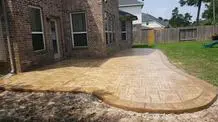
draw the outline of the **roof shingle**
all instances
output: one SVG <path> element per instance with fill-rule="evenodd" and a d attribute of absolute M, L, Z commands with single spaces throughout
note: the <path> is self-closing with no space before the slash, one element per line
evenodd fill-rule
<path fill-rule="evenodd" d="M 158 19 L 158 18 L 155 17 L 149 14 L 143 13 L 142 14 L 142 22 L 146 22 L 155 21 L 166 27 L 170 25 L 168 23 Z"/>

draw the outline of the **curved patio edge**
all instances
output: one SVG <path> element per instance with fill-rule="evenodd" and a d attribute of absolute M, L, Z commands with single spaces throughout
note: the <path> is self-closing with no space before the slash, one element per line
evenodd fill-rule
<path fill-rule="evenodd" d="M 129 111 L 132 111 L 142 113 L 147 113 L 145 112 L 152 113 L 157 113 L 172 114 L 190 113 L 199 111 L 207 108 L 211 106 L 217 99 L 217 95 L 211 95 L 209 99 L 211 100 L 206 100 L 206 95 L 202 95 L 202 96 L 194 100 L 180 103 L 167 103 L 163 104 L 145 103 L 140 103 L 134 102 L 134 103 L 129 101 L 121 100 L 117 97 L 113 96 L 103 96 L 95 95 L 100 99 L 101 99 L 106 103 L 113 106 Z"/>
<path fill-rule="evenodd" d="M 165 104 L 159 103 L 161 104 L 155 103 L 145 103 L 133 102 L 125 100 L 122 100 L 118 97 L 101 89 L 95 88 L 69 88 L 72 90 L 57 89 L 53 90 L 49 89 L 40 90 L 34 89 L 26 89 L 11 87 L 0 87 L 0 89 L 9 91 L 22 92 L 50 92 L 57 93 L 55 92 L 72 93 L 84 93 L 93 95 L 107 104 L 108 104 L 115 107 L 129 111 L 132 111 L 140 113 L 157 113 L 172 114 L 190 113 L 199 111 L 207 108 L 211 106 L 217 99 L 217 94 L 213 92 L 204 92 L 197 98 L 187 101 L 179 103 L 163 103 Z"/>

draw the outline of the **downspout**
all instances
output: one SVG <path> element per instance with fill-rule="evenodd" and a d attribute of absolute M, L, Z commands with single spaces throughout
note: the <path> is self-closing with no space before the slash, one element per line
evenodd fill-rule
<path fill-rule="evenodd" d="M 15 69 L 13 57 L 12 48 L 10 47 L 12 47 L 10 38 L 9 27 L 7 19 L 8 20 L 5 4 L 5 2 L 6 1 L 2 0 L 3 10 L 4 17 L 5 23 L 6 33 L 8 46 L 8 50 L 10 62 L 10 66 L 11 70 L 10 73 L 13 74 L 15 73 Z"/>

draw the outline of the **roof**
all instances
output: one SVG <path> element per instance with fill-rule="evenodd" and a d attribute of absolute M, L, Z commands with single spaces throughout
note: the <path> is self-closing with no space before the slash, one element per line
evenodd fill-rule
<path fill-rule="evenodd" d="M 141 2 L 137 0 L 119 0 L 119 5 L 122 6 L 133 6 L 138 5 L 143 6 L 144 5 L 143 2 Z"/>
<path fill-rule="evenodd" d="M 126 12 L 119 10 L 119 13 L 121 17 L 122 17 L 122 16 L 131 18 L 133 20 L 137 20 L 138 19 L 137 16 L 135 16 L 127 12 Z"/>
<path fill-rule="evenodd" d="M 168 23 L 157 18 L 149 14 L 143 13 L 142 14 L 142 22 L 156 21 L 157 22 L 162 25 L 166 27 L 170 25 Z"/>

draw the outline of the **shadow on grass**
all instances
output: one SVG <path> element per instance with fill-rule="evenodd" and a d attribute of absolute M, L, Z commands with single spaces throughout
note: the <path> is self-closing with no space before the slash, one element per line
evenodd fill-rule
<path fill-rule="evenodd" d="M 155 48 L 155 46 L 142 45 L 133 45 L 132 48 Z"/>

